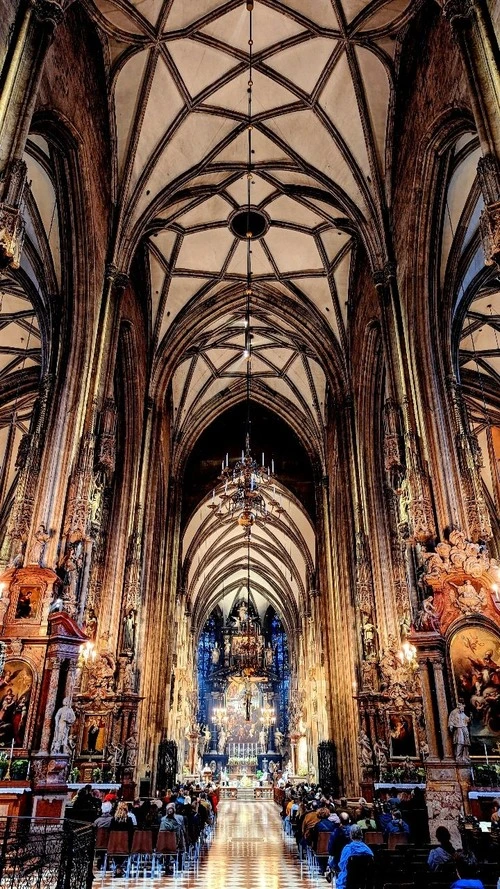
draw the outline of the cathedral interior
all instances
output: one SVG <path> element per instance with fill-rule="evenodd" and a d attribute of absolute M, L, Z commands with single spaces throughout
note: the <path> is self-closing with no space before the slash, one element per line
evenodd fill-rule
<path fill-rule="evenodd" d="M 431 823 L 453 825 L 477 784 L 500 787 L 500 98 L 497 0 L 0 0 L 0 772 L 30 784 L 31 794 L 1 793 L 0 814 L 60 815 L 71 784 L 107 781 L 153 794 L 206 768 L 240 782 L 268 770 L 330 784 L 347 797 L 369 796 L 377 782 L 424 784 Z"/>

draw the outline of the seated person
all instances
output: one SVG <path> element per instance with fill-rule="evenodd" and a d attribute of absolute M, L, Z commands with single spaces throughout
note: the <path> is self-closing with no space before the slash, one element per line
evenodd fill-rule
<path fill-rule="evenodd" d="M 453 876 L 455 871 L 455 850 L 451 842 L 451 837 L 449 832 L 445 826 L 439 826 L 436 831 L 436 838 L 439 844 L 438 846 L 430 851 L 427 862 L 429 868 L 432 872 L 446 875 Z"/>
<path fill-rule="evenodd" d="M 494 799 L 491 816 L 491 830 L 500 830 L 500 803 L 498 799 Z"/>
<path fill-rule="evenodd" d="M 373 851 L 362 841 L 362 830 L 356 825 L 352 825 L 350 831 L 351 839 L 343 849 L 340 857 L 339 870 L 336 880 L 336 889 L 346 889 L 349 859 L 354 856 L 366 856 L 373 859 Z"/>
<path fill-rule="evenodd" d="M 401 813 L 397 808 L 393 812 L 391 821 L 387 825 L 387 835 L 402 833 L 409 836 L 410 832 L 409 827 L 407 823 L 403 821 Z"/>
<path fill-rule="evenodd" d="M 339 823 L 335 830 L 331 834 L 328 846 L 328 855 L 329 853 L 328 865 L 330 869 L 338 869 L 341 854 L 344 848 L 350 841 L 352 828 L 348 812 L 341 812 L 338 817 Z"/>
<path fill-rule="evenodd" d="M 112 803 L 108 801 L 103 801 L 101 808 L 101 815 L 96 818 L 93 823 L 96 828 L 108 829 L 110 828 L 113 816 L 112 813 L 113 807 Z"/>
<path fill-rule="evenodd" d="M 392 812 L 391 808 L 388 803 L 384 803 L 382 807 L 382 812 L 378 816 L 378 820 L 380 829 L 386 836 L 387 832 L 388 824 L 392 822 Z"/>
<path fill-rule="evenodd" d="M 468 856 L 462 852 L 458 852 L 455 859 L 455 863 L 458 879 L 452 883 L 450 889 L 484 889 L 484 885 L 482 881 L 477 878 L 477 863 Z"/>

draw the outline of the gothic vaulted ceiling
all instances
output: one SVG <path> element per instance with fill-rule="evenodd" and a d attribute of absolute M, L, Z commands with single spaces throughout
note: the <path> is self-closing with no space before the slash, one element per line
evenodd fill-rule
<path fill-rule="evenodd" d="M 397 38 L 420 3 L 396 0 L 255 0 L 253 16 L 253 162 L 251 201 L 269 215 L 269 231 L 252 247 L 252 273 L 265 307 L 257 317 L 253 374 L 263 396 L 273 395 L 283 416 L 295 414 L 309 436 L 321 439 L 328 371 L 301 334 L 305 317 L 313 320 L 312 338 L 324 344 L 338 373 L 345 372 L 350 279 L 356 235 L 360 236 L 375 263 L 385 256 L 382 218 L 390 197 L 386 184 L 391 154 L 391 103 L 397 78 Z M 213 323 L 190 341 L 190 352 L 180 355 L 173 381 L 173 399 L 178 433 L 189 409 L 202 415 L 221 390 L 237 386 L 241 372 L 243 309 L 223 313 L 225 292 L 240 287 L 246 276 L 246 245 L 231 234 L 227 218 L 247 200 L 247 150 L 248 12 L 244 0 L 85 0 L 101 29 L 109 61 L 109 85 L 115 146 L 114 188 L 118 209 L 117 232 L 118 265 L 126 269 L 140 241 L 147 245 L 151 342 L 159 364 L 199 300 L 215 297 Z M 287 306 L 288 320 L 278 322 L 274 307 L 279 300 Z"/>

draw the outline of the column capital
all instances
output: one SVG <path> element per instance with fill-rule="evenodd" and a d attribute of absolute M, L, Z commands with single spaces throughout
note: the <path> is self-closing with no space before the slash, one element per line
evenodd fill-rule
<path fill-rule="evenodd" d="M 452 26 L 462 25 L 472 17 L 473 9 L 473 0 L 443 0 L 443 14 L 445 18 L 447 18 Z"/>
<path fill-rule="evenodd" d="M 36 18 L 40 23 L 49 25 L 51 28 L 55 29 L 63 20 L 65 10 L 58 0 L 32 0 L 33 11 Z"/>
<path fill-rule="evenodd" d="M 114 290 L 123 291 L 129 283 L 129 276 L 125 273 L 121 272 L 112 262 L 106 265 L 105 274 L 106 281 L 109 281 Z"/>

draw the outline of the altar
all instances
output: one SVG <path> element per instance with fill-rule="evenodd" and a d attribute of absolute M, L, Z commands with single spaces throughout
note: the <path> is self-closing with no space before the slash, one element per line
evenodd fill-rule
<path fill-rule="evenodd" d="M 238 785 L 233 784 L 220 787 L 220 798 L 224 800 L 252 801 L 257 800 L 273 800 L 273 785 L 262 785 L 255 783 L 250 784 Z"/>

